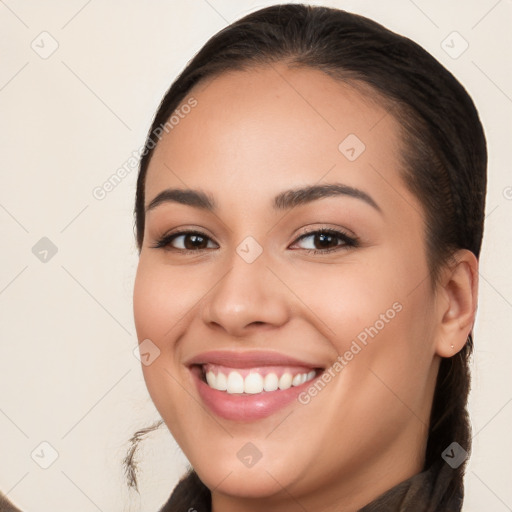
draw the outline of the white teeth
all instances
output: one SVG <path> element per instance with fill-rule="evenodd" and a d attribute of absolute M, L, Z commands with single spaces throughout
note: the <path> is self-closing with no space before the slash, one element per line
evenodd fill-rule
<path fill-rule="evenodd" d="M 290 373 L 284 373 L 279 380 L 279 389 L 284 390 L 289 389 L 292 385 L 292 377 Z"/>
<path fill-rule="evenodd" d="M 223 391 L 227 390 L 227 379 L 225 375 L 223 373 L 219 372 L 216 377 L 216 382 L 215 389 Z"/>
<path fill-rule="evenodd" d="M 260 374 L 256 373 L 251 373 L 245 378 L 244 385 L 244 392 L 250 394 L 255 394 L 263 392 L 263 378 Z"/>
<path fill-rule="evenodd" d="M 280 378 L 274 373 L 269 373 L 264 377 L 256 371 L 251 371 L 244 379 L 240 372 L 232 370 L 227 377 L 224 372 L 218 371 L 216 374 L 211 370 L 206 373 L 206 381 L 211 388 L 221 391 L 225 391 L 229 394 L 238 394 L 242 393 L 251 394 L 281 390 L 286 390 L 293 386 L 298 386 L 312 379 L 316 376 L 316 372 L 312 370 L 308 373 L 295 374 L 294 376 L 289 372 L 285 372 Z"/>
<path fill-rule="evenodd" d="M 244 393 L 244 380 L 242 376 L 237 371 L 232 371 L 229 375 L 227 381 L 227 392 L 231 394 L 238 393 Z"/>
<path fill-rule="evenodd" d="M 293 386 L 297 386 L 303 383 L 302 378 L 304 374 L 298 374 L 294 376 L 292 380 L 292 384 Z"/>
<path fill-rule="evenodd" d="M 265 376 L 264 383 L 264 390 L 267 391 L 274 391 L 278 389 L 279 381 L 278 376 L 274 373 L 270 373 Z"/>
<path fill-rule="evenodd" d="M 206 374 L 206 379 L 209 386 L 216 389 L 216 381 L 217 379 L 215 375 L 212 371 L 208 371 Z"/>

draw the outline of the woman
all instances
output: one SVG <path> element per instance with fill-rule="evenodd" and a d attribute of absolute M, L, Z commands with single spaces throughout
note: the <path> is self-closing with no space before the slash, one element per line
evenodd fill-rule
<path fill-rule="evenodd" d="M 418 45 L 365 18 L 336 9 L 289 4 L 261 9 L 230 25 L 211 38 L 172 85 L 158 109 L 142 155 L 135 208 L 136 232 L 140 256 L 134 290 L 134 317 L 144 359 L 143 372 L 153 402 L 193 467 L 176 487 L 161 511 L 195 510 L 200 511 L 460 511 L 462 506 L 464 467 L 470 447 L 470 429 L 466 407 L 469 384 L 468 365 L 477 300 L 478 265 L 483 229 L 487 158 L 484 133 L 472 100 L 453 76 Z M 126 458 L 134 486 L 133 452 Z"/>

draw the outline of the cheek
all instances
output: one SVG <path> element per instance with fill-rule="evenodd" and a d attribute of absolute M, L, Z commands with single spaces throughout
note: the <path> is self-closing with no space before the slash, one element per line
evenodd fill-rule
<path fill-rule="evenodd" d="M 135 279 L 133 296 L 134 318 L 139 341 L 149 338 L 163 350 L 168 351 L 169 349 L 167 341 L 175 337 L 173 332 L 179 330 L 181 321 L 185 321 L 194 304 L 199 300 L 198 292 L 205 291 L 197 283 L 193 273 L 187 273 L 160 263 L 154 259 L 141 255 Z"/>
<path fill-rule="evenodd" d="M 142 371 L 149 392 L 158 410 L 162 413 L 161 405 L 167 401 L 167 406 L 173 408 L 180 400 L 180 388 L 177 383 L 177 378 L 181 379 L 180 371 L 175 346 L 182 330 L 182 323 L 186 318 L 194 298 L 189 290 L 193 288 L 189 283 L 186 287 L 186 279 L 183 272 L 176 272 L 141 254 L 134 284 L 133 300 L 134 320 L 142 356 Z M 149 361 L 144 359 L 144 353 L 149 353 Z"/>
<path fill-rule="evenodd" d="M 429 273 L 425 260 L 418 253 L 416 258 L 408 251 L 381 251 L 367 252 L 363 265 L 356 257 L 351 261 L 348 257 L 344 263 L 335 267 L 326 265 L 309 266 L 307 271 L 297 272 L 301 279 L 296 278 L 293 287 L 298 296 L 306 298 L 304 302 L 315 317 L 314 323 L 340 355 L 345 357 L 352 368 L 382 367 L 392 377 L 393 368 L 411 376 L 414 372 L 426 375 L 430 368 L 434 352 L 434 299 L 430 289 Z"/>
<path fill-rule="evenodd" d="M 338 265 L 311 265 L 298 272 L 287 281 L 299 297 L 304 298 L 304 302 L 316 319 L 315 325 L 322 326 L 326 337 L 340 340 L 338 348 L 343 351 L 346 341 L 354 338 L 368 327 L 377 323 L 380 331 L 382 327 L 382 315 L 386 322 L 395 318 L 397 308 L 396 303 L 403 304 L 406 294 L 406 285 L 398 272 L 387 268 L 382 262 L 366 262 L 362 265 L 360 260 L 348 260 Z"/>
<path fill-rule="evenodd" d="M 330 303 L 325 297 L 322 311 L 326 313 L 325 321 L 330 324 L 335 334 L 331 338 L 338 352 L 342 357 L 343 377 L 338 383 L 340 395 L 344 395 L 344 401 L 353 411 L 349 416 L 369 424 L 376 423 L 375 414 L 382 418 L 381 429 L 388 428 L 391 438 L 396 427 L 404 424 L 411 418 L 411 411 L 426 423 L 428 419 L 428 404 L 434 356 L 434 303 L 429 280 L 424 278 L 425 274 L 412 272 L 412 267 L 418 267 L 417 263 L 397 260 L 394 267 L 385 265 L 383 260 L 374 268 L 367 268 L 362 272 L 348 272 L 343 281 L 339 283 L 337 300 Z"/>
<path fill-rule="evenodd" d="M 194 297 L 187 296 L 187 290 L 191 289 L 190 283 L 187 284 L 183 272 L 177 272 L 141 254 L 134 284 L 133 301 L 134 317 L 138 340 L 141 345 L 141 368 L 148 392 L 156 408 L 178 442 L 183 446 L 187 436 L 182 430 L 182 426 L 176 411 L 185 411 L 190 404 L 190 398 L 184 390 L 184 379 L 188 378 L 179 365 L 176 345 L 183 330 L 181 321 L 187 317 L 186 313 L 191 309 L 190 304 Z M 149 352 L 151 360 L 144 363 L 144 352 Z"/>

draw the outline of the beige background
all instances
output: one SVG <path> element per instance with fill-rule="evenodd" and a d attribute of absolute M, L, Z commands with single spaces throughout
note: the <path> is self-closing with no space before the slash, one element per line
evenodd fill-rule
<path fill-rule="evenodd" d="M 132 285 L 137 262 L 132 217 L 136 176 L 135 168 L 100 201 L 93 193 L 141 146 L 161 96 L 184 65 L 211 35 L 241 15 L 272 2 L 223 0 L 157 1 L 71 0 L 66 2 L 6 0 L 0 2 L 0 132 L 1 164 L 0 210 L 2 261 L 0 272 L 1 349 L 0 368 L 0 487 L 25 511 L 156 511 L 168 496 L 187 464 L 165 428 L 148 439 L 141 454 L 140 497 L 126 491 L 121 464 L 130 434 L 159 418 L 145 388 L 139 362 L 132 353 L 137 344 L 132 314 Z M 467 475 L 466 512 L 512 510 L 510 476 L 512 407 L 511 358 L 512 273 L 508 266 L 511 258 L 512 180 L 510 157 L 512 106 L 512 1 L 342 0 L 316 3 L 335 6 L 368 16 L 420 43 L 456 75 L 475 99 L 487 132 L 490 157 L 485 244 L 481 262 L 481 285 L 471 410 L 475 435 L 473 452 Z M 31 249 L 45 236 L 59 251 L 42 263 Z M 453 52 L 462 50 L 463 39 L 454 40 L 451 57 L 441 43 L 456 30 L 470 46 L 456 59 Z M 38 250 L 48 250 L 47 241 Z"/>

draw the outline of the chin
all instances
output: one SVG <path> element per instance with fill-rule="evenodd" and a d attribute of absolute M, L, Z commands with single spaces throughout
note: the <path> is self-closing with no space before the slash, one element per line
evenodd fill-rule
<path fill-rule="evenodd" d="M 218 493 L 235 497 L 256 499 L 257 498 L 268 498 L 273 497 L 289 485 L 289 481 L 284 481 L 284 476 L 276 475 L 272 472 L 267 473 L 264 468 L 257 469 L 253 468 L 242 471 L 238 469 L 233 469 L 226 471 L 218 471 L 218 468 L 209 468 L 204 471 L 199 468 L 195 468 L 199 476 L 208 488 Z"/>
<path fill-rule="evenodd" d="M 286 457 L 284 453 L 276 454 L 270 447 L 268 461 L 263 447 L 260 459 L 254 458 L 249 468 L 242 460 L 247 453 L 251 453 L 251 449 L 244 443 L 245 451 L 237 448 L 238 454 L 232 457 L 225 454 L 231 451 L 226 445 L 220 454 L 207 449 L 198 458 L 193 457 L 189 459 L 198 476 L 209 489 L 221 494 L 243 498 L 269 498 L 277 495 L 300 479 L 300 469 L 292 457 Z M 287 450 L 289 455 L 294 452 Z M 206 459 L 204 453 L 209 453 Z M 307 473 L 306 469 L 301 473 Z"/>

